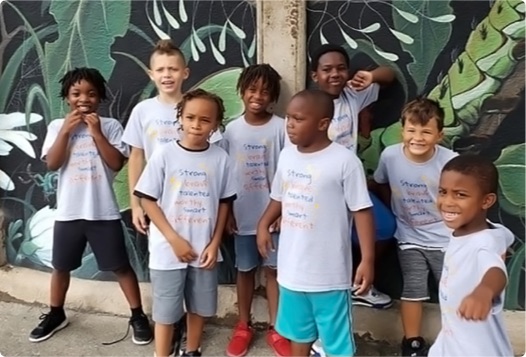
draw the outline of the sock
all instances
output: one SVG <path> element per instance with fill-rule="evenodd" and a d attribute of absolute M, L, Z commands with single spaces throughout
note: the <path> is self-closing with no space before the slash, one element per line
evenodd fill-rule
<path fill-rule="evenodd" d="M 50 309 L 50 314 L 52 315 L 61 316 L 65 316 L 65 312 L 63 306 L 51 306 Z"/>
<path fill-rule="evenodd" d="M 144 315 L 144 313 L 142 309 L 142 306 L 140 306 L 136 308 L 131 308 L 131 314 L 132 318 L 135 317 L 139 317 L 143 315 Z"/>

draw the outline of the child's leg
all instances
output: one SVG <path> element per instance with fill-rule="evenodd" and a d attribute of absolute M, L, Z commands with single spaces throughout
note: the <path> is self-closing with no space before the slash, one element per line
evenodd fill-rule
<path fill-rule="evenodd" d="M 277 313 L 279 294 L 277 279 L 277 272 L 276 268 L 265 266 L 264 271 L 265 271 L 266 285 L 266 294 L 269 313 L 269 326 L 275 326 Z"/>
<path fill-rule="evenodd" d="M 107 221 L 90 221 L 86 229 L 86 235 L 98 264 L 99 270 L 104 271 L 111 271 L 115 274 L 121 288 L 129 304 L 131 311 L 131 316 L 130 323 L 133 329 L 132 341 L 136 344 L 142 345 L 147 344 L 154 338 L 147 318 L 142 309 L 141 296 L 137 278 L 135 273 L 130 265 L 126 249 L 124 233 L 121 220 L 109 220 Z"/>
<path fill-rule="evenodd" d="M 411 248 L 407 249 L 398 249 L 400 265 L 403 277 L 403 289 L 401 297 L 401 317 L 404 333 L 404 338 L 402 342 L 402 355 L 421 355 L 422 351 L 425 347 L 425 342 L 421 336 L 422 307 L 422 302 L 429 299 L 428 282 L 429 269 L 425 255 L 426 251 L 416 248 Z"/>
<path fill-rule="evenodd" d="M 165 357 L 173 353 L 173 346 L 172 342 L 173 332 L 173 326 L 175 322 L 179 321 L 184 314 L 184 290 L 186 283 L 187 269 L 167 270 L 156 270 L 150 269 L 150 276 L 152 291 L 152 318 L 155 323 L 155 353 L 157 357 Z"/>
<path fill-rule="evenodd" d="M 310 351 L 312 344 L 318 337 L 318 332 L 312 303 L 309 298 L 310 293 L 293 291 L 285 288 L 279 285 L 279 296 L 278 309 L 276 323 L 276 329 L 278 333 L 291 341 L 291 356 L 302 356 L 306 357 L 310 355 Z"/>
<path fill-rule="evenodd" d="M 70 271 L 77 269 L 81 265 L 83 252 L 86 246 L 86 238 L 84 233 L 85 221 L 79 220 L 74 221 L 56 221 L 54 226 L 53 237 L 53 241 L 52 262 L 54 269 L 51 276 L 50 297 L 50 312 L 44 315 L 43 319 L 36 328 L 31 331 L 29 338 L 30 342 L 41 342 L 51 337 L 54 333 L 67 326 L 68 322 L 64 310 L 64 305 L 66 296 L 70 282 Z"/>
<path fill-rule="evenodd" d="M 352 318 L 352 294 L 351 290 L 335 290 L 326 292 L 312 293 L 308 293 L 309 298 L 314 310 L 315 319 L 321 343 L 327 356 L 353 356 L 356 350 L 353 333 Z"/>
<path fill-rule="evenodd" d="M 217 267 L 213 269 L 209 270 L 202 269 L 189 266 L 187 269 L 187 276 L 185 290 L 184 289 L 185 302 L 187 310 L 187 340 L 186 353 L 199 352 L 202 341 L 202 336 L 204 325 L 204 318 L 215 316 L 217 309 L 218 287 L 218 274 Z"/>

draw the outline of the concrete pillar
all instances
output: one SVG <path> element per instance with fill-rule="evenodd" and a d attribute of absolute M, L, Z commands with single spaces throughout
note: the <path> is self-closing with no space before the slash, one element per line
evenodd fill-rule
<path fill-rule="evenodd" d="M 257 49 L 258 63 L 267 63 L 273 66 L 282 76 L 282 93 L 275 109 L 275 113 L 283 115 L 286 105 L 293 94 L 305 88 L 306 80 L 307 53 L 306 48 L 307 37 L 306 30 L 306 0 L 257 0 Z"/>

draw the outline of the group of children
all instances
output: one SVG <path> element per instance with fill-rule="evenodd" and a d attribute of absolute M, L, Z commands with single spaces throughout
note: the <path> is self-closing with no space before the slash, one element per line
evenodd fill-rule
<path fill-rule="evenodd" d="M 402 356 L 445 356 L 486 355 L 513 356 L 502 319 L 503 293 L 507 280 L 503 256 L 514 238 L 509 229 L 486 220 L 487 210 L 495 203 L 498 177 L 494 164 L 480 156 L 458 155 L 438 145 L 442 138 L 444 114 L 435 101 L 419 98 L 407 104 L 402 113 L 402 142 L 384 149 L 372 181 L 367 181 L 361 161 L 356 154 L 361 111 L 378 99 L 379 86 L 395 80 L 390 68 L 358 72 L 349 80 L 349 56 L 340 46 L 324 45 L 313 55 L 312 78 L 320 89 L 300 91 L 289 101 L 284 119 L 267 110 L 280 96 L 280 75 L 267 63 L 244 68 L 237 87 L 245 107 L 245 113 L 222 129 L 224 106 L 220 97 L 200 89 L 182 93 L 182 82 L 190 75 L 182 52 L 168 40 L 159 41 L 151 56 L 149 74 L 159 94 L 136 105 L 124 130 L 117 120 L 97 116 L 98 104 L 106 98 L 105 81 L 97 70 L 83 68 L 69 71 L 62 80 L 61 95 L 71 107 L 68 116 L 50 123 L 42 152 L 49 169 L 60 172 L 54 233 L 50 310 L 30 335 L 31 342 L 43 341 L 67 325 L 64 304 L 71 271 L 79 267 L 88 241 L 101 271 L 114 271 L 130 306 L 134 343 L 147 345 L 154 337 L 143 309 L 137 281 L 126 254 L 120 216 L 112 188 L 113 179 L 127 159 L 133 223 L 138 231 L 148 236 L 156 357 L 174 354 L 174 329 L 185 317 L 187 342 L 181 356 L 200 356 L 205 318 L 215 315 L 217 307 L 217 262 L 221 262 L 220 245 L 224 232 L 233 235 L 235 244 L 239 319 L 225 353 L 230 357 L 246 356 L 255 334 L 250 319 L 257 267 L 264 267 L 269 317 L 266 339 L 276 356 L 309 356 L 314 342 L 329 356 L 352 356 L 355 352 L 351 314 L 353 303 L 382 308 L 390 306 L 391 299 L 372 287 L 380 237 L 395 236 L 404 283 L 401 307 L 403 331 Z M 431 349 L 421 336 L 422 302 L 430 297 L 427 285 L 429 270 L 439 282 L 442 329 Z M 397 231 L 379 233 L 381 225 L 391 227 L 394 214 Z M 352 262 L 352 248 L 361 251 L 360 262 Z"/>

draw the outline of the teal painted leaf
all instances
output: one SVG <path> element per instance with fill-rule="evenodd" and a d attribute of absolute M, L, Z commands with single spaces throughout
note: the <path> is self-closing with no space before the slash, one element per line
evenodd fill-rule
<path fill-rule="evenodd" d="M 25 257 L 29 257 L 33 255 L 39 248 L 38 246 L 31 241 L 29 240 L 25 240 L 21 245 L 19 253 L 25 256 Z"/>
<path fill-rule="evenodd" d="M 229 121 L 238 117 L 244 112 L 244 105 L 236 89 L 237 82 L 242 69 L 243 68 L 230 68 L 222 71 L 217 72 L 210 76 L 205 78 L 193 88 L 200 88 L 211 92 L 219 96 L 223 99 L 225 107 L 225 122 L 222 124 L 226 125 Z"/>
<path fill-rule="evenodd" d="M 128 179 L 128 165 L 126 164 L 117 175 L 114 180 L 113 187 L 116 197 L 119 208 L 121 212 L 130 209 L 130 199 Z"/>
<path fill-rule="evenodd" d="M 525 266 L 525 247 L 524 242 L 520 247 L 512 256 L 507 265 L 508 275 L 508 285 L 506 291 L 505 297 L 505 301 L 504 305 L 506 309 L 515 310 L 519 310 L 524 309 L 524 305 L 521 306 L 520 294 L 521 286 L 521 276 Z M 522 304 L 524 304 L 524 299 L 522 299 Z"/>
<path fill-rule="evenodd" d="M 111 47 L 116 37 L 122 36 L 127 32 L 129 23 L 131 7 L 131 1 L 116 0 L 108 1 L 90 1 L 86 0 L 72 1 L 53 0 L 50 6 L 49 11 L 54 17 L 58 27 L 58 38 L 53 42 L 45 44 L 45 56 L 44 60 L 46 71 L 49 77 L 49 91 L 47 94 L 50 101 L 51 115 L 56 118 L 62 115 L 62 100 L 58 97 L 60 89 L 59 79 L 68 71 L 76 67 L 84 66 L 97 68 L 107 80 L 112 74 L 115 62 L 110 55 Z"/>
<path fill-rule="evenodd" d="M 402 48 L 412 56 L 413 62 L 408 65 L 408 69 L 416 84 L 419 94 L 423 91 L 429 74 L 434 66 L 436 59 L 447 43 L 450 37 L 452 29 L 451 20 L 454 18 L 452 9 L 448 0 L 439 1 L 419 0 L 397 0 L 392 2 L 394 8 L 392 12 L 394 30 L 405 34 L 415 41 L 410 44 L 404 41 L 400 41 Z M 414 21 L 416 16 L 418 16 L 418 21 Z"/>
<path fill-rule="evenodd" d="M 525 143 L 517 145 L 513 145 L 503 149 L 499 158 L 494 162 L 499 172 L 499 204 L 501 208 L 510 214 L 525 218 L 525 188 L 524 184 L 525 180 Z"/>

